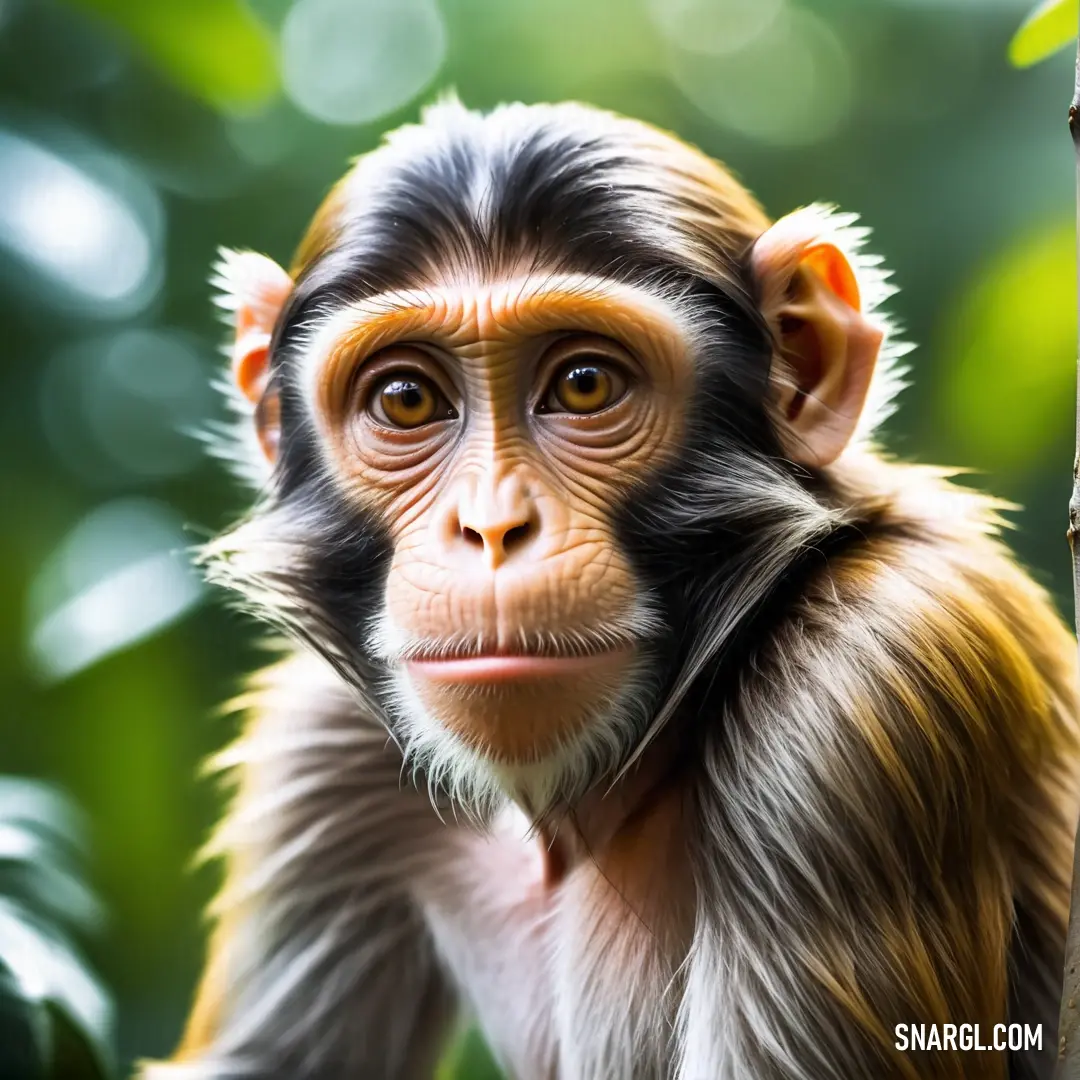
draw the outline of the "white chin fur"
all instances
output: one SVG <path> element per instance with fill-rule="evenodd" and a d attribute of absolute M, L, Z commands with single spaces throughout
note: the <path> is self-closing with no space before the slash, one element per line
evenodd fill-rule
<path fill-rule="evenodd" d="M 384 608 L 369 626 L 369 638 L 376 654 L 388 664 L 392 673 L 384 686 L 393 722 L 393 733 L 405 756 L 405 766 L 417 781 L 426 782 L 434 804 L 440 792 L 469 815 L 486 822 L 510 798 L 539 815 L 560 804 L 575 802 L 593 783 L 616 772 L 643 733 L 657 701 L 647 656 L 640 653 L 623 675 L 617 692 L 600 695 L 574 733 L 546 756 L 525 762 L 502 762 L 465 742 L 426 708 L 403 666 L 413 642 L 409 633 L 394 623 Z M 607 620 L 602 633 L 581 636 L 580 645 L 596 644 L 597 638 L 611 647 L 653 639 L 662 625 L 658 605 L 645 590 L 639 590 L 639 596 L 627 613 Z"/>
<path fill-rule="evenodd" d="M 503 762 L 466 743 L 428 710 L 404 669 L 395 669 L 387 686 L 394 733 L 403 750 L 406 768 L 418 782 L 426 782 L 434 804 L 440 793 L 450 798 L 453 807 L 480 821 L 487 821 L 510 800 L 529 808 L 537 817 L 559 805 L 574 803 L 590 786 L 605 776 L 613 775 L 648 723 L 653 696 L 645 658 L 638 658 L 626 672 L 617 691 L 599 698 L 575 733 L 547 755 L 531 761 Z"/>

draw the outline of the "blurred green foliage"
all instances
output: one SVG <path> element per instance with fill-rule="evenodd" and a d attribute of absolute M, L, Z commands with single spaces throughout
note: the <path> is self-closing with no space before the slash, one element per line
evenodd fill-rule
<path fill-rule="evenodd" d="M 87 952 L 116 998 L 119 1061 L 164 1055 L 175 1042 L 202 959 L 201 909 L 217 883 L 213 868 L 188 868 L 222 806 L 219 791 L 196 777 L 197 763 L 235 733 L 215 708 L 236 691 L 240 674 L 264 662 L 253 628 L 204 593 L 186 570 L 182 549 L 221 529 L 249 498 L 183 434 L 223 415 L 207 389 L 222 367 L 206 278 L 218 244 L 256 248 L 286 263 L 311 211 L 346 165 L 443 88 L 455 87 L 467 104 L 578 98 L 638 116 L 680 134 L 728 163 L 775 215 L 820 198 L 862 213 L 902 292 L 891 304 L 920 348 L 911 356 L 912 384 L 883 438 L 893 451 L 977 471 L 972 480 L 1022 504 L 1015 546 L 1070 614 L 1069 565 L 1063 534 L 1071 479 L 1075 329 L 1072 150 L 1062 120 L 1072 84 L 1072 57 L 1063 53 L 1028 71 L 1010 69 L 1005 54 L 1027 0 L 486 0 L 85 0 L 0 0 L 0 489 L 4 494 L 0 549 L 0 771 L 50 779 L 72 795 L 89 815 L 93 878 L 110 918 Z M 453 1048 L 440 1076 L 486 1080 L 495 1071 L 474 1033 Z M 1027 30 L 1012 54 L 1021 63 L 1046 50 Z"/>
<path fill-rule="evenodd" d="M 1055 435 L 1054 421 L 1060 402 L 1068 400 L 1075 387 L 1076 372 L 1062 361 L 1077 340 L 1076 273 L 1076 225 L 1068 219 L 1020 237 L 983 266 L 968 286 L 965 294 L 945 321 L 945 349 L 953 360 L 936 407 L 942 424 L 951 424 L 950 437 L 967 462 L 990 471 L 1025 470 L 1044 460 Z"/>
<path fill-rule="evenodd" d="M 271 36 L 243 0 L 122 0 L 72 0 L 75 4 L 118 26 L 166 74 L 180 86 L 213 105 L 224 109 L 250 108 L 264 102 L 277 86 L 277 71 Z"/>
<path fill-rule="evenodd" d="M 19 1080 L 102 1080 L 112 1067 L 111 1003 L 77 951 L 71 937 L 72 927 L 85 931 L 101 922 L 101 908 L 82 882 L 75 857 L 84 844 L 83 830 L 74 809 L 61 796 L 38 782 L 0 777 L 0 1061 L 4 1076 Z"/>
<path fill-rule="evenodd" d="M 475 1029 L 468 1029 L 458 1036 L 449 1048 L 436 1073 L 435 1080 L 501 1080 L 501 1073 L 482 1039 Z"/>

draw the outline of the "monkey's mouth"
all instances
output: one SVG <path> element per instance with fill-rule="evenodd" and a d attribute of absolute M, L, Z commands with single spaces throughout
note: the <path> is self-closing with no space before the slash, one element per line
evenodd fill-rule
<path fill-rule="evenodd" d="M 624 659 L 630 652 L 629 644 L 612 648 L 576 654 L 543 654 L 515 652 L 492 652 L 467 655 L 409 659 L 405 664 L 409 673 L 434 682 L 461 684 L 486 684 L 519 681 L 542 681 L 592 673 L 597 669 Z"/>
<path fill-rule="evenodd" d="M 411 676 L 438 683 L 485 684 L 519 681 L 539 682 L 588 674 L 625 659 L 639 644 L 636 636 L 622 628 L 609 627 L 599 631 L 529 633 L 521 631 L 505 637 L 454 636 L 443 639 L 413 640 L 399 650 L 395 660 L 404 666 Z"/>

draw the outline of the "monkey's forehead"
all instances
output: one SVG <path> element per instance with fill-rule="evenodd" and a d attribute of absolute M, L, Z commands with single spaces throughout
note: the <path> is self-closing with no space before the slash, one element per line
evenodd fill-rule
<path fill-rule="evenodd" d="M 695 352 L 697 329 L 692 311 L 680 309 L 676 299 L 641 287 L 596 276 L 577 274 L 528 274 L 501 281 L 454 281 L 417 288 L 388 291 L 329 310 L 312 321 L 307 346 L 300 351 L 304 360 L 301 378 L 312 405 L 318 404 L 320 391 L 377 350 L 399 341 L 425 341 L 451 348 L 484 343 L 511 343 L 558 331 L 585 331 L 608 336 L 626 345 L 645 362 L 690 370 Z"/>
<path fill-rule="evenodd" d="M 425 111 L 422 122 L 389 133 L 384 144 L 359 158 L 318 210 L 292 267 L 298 281 L 329 260 L 316 276 L 330 286 L 341 286 L 344 277 L 350 295 L 411 286 L 439 271 L 480 267 L 488 277 L 509 277 L 526 257 L 567 270 L 636 279 L 657 267 L 701 268 L 709 280 L 738 278 L 737 258 L 769 222 L 751 196 L 718 162 L 674 138 L 638 122 L 582 106 L 505 106 L 483 115 L 448 101 Z"/>

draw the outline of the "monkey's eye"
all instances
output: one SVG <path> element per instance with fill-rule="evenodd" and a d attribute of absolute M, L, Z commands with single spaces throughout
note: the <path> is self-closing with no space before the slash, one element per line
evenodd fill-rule
<path fill-rule="evenodd" d="M 367 409 L 377 422 L 387 427 L 403 429 L 411 429 L 442 420 L 455 418 L 457 414 L 433 383 L 423 376 L 411 373 L 393 373 L 380 380 L 375 386 L 369 398 Z"/>
<path fill-rule="evenodd" d="M 618 401 L 626 391 L 627 382 L 621 371 L 612 363 L 599 357 L 579 356 L 561 367 L 556 374 L 543 401 L 543 410 L 547 412 L 563 412 L 581 415 L 599 412 Z"/>

